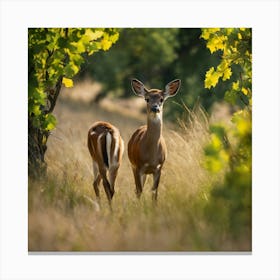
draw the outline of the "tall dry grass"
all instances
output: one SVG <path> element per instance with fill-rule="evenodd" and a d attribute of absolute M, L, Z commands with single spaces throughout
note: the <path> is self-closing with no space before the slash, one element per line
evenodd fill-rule
<path fill-rule="evenodd" d="M 162 171 L 162 176 L 159 188 L 159 195 L 157 207 L 152 204 L 150 191 L 153 178 L 148 178 L 141 199 L 136 199 L 134 181 L 126 150 L 116 183 L 116 191 L 113 201 L 113 213 L 109 210 L 104 191 L 101 184 L 101 206 L 97 205 L 92 185 L 93 180 L 91 159 L 86 147 L 87 130 L 94 121 L 100 120 L 109 121 L 119 128 L 126 144 L 129 138 L 137 127 L 143 123 L 143 119 L 137 119 L 111 111 L 106 110 L 93 104 L 62 99 L 56 106 L 55 114 L 59 122 L 57 128 L 49 139 L 46 160 L 48 164 L 48 172 L 46 177 L 35 180 L 29 179 L 29 217 L 28 221 L 29 245 L 29 251 L 184 251 L 237 250 L 241 248 L 232 241 L 225 232 L 215 231 L 215 227 L 209 224 L 204 213 L 204 207 L 208 200 L 208 194 L 214 179 L 202 166 L 203 158 L 203 147 L 209 137 L 207 119 L 199 107 L 193 112 L 187 112 L 187 119 L 180 123 L 169 124 L 165 121 L 163 133 L 168 147 L 168 156 Z"/>

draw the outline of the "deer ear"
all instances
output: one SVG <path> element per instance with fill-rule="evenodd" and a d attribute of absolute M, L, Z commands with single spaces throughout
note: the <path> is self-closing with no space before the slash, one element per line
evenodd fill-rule
<path fill-rule="evenodd" d="M 164 91 L 165 98 L 172 97 L 176 95 L 179 89 L 181 84 L 181 80 L 179 79 L 175 79 L 177 80 L 174 80 L 167 84 L 165 88 L 165 93 Z"/>
<path fill-rule="evenodd" d="M 132 79 L 131 81 L 131 85 L 133 90 L 135 94 L 139 96 L 144 97 L 147 92 L 147 90 L 142 82 L 136 79 Z"/>

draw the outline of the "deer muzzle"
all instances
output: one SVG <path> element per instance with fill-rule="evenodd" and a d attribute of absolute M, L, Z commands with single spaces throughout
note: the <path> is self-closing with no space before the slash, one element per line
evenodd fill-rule
<path fill-rule="evenodd" d="M 151 107 L 151 111 L 155 113 L 159 113 L 160 112 L 160 108 L 159 105 L 155 105 Z"/>

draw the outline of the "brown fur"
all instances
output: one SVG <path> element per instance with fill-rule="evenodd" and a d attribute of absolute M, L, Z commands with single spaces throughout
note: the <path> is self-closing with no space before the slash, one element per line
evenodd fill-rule
<path fill-rule="evenodd" d="M 180 85 L 180 80 L 176 80 L 168 84 L 165 91 L 156 89 L 152 89 L 148 90 L 140 81 L 133 79 L 132 84 L 133 91 L 139 96 L 144 97 L 147 103 L 147 125 L 142 126 L 135 131 L 128 142 L 128 156 L 131 163 L 136 185 L 136 193 L 139 198 L 145 183 L 146 174 L 153 174 L 154 181 L 152 189 L 153 191 L 153 199 L 156 201 L 159 182 L 161 174 L 161 169 L 166 158 L 167 151 L 164 139 L 162 135 L 162 106 L 165 99 L 176 94 Z"/>
<path fill-rule="evenodd" d="M 99 200 L 99 191 L 98 186 L 102 178 L 104 187 L 107 197 L 110 203 L 114 193 L 114 189 L 115 181 L 117 174 L 121 161 L 123 153 L 123 141 L 121 137 L 118 129 L 111 124 L 106 122 L 99 121 L 92 125 L 88 132 L 88 149 L 93 161 L 95 176 L 93 184 L 96 195 Z M 106 135 L 109 133 L 111 136 L 111 141 L 110 152 L 108 155 L 107 146 L 107 142 Z M 116 140 L 117 138 L 118 146 L 117 155 L 114 155 Z M 98 139 L 100 139 L 100 147 L 98 144 Z M 107 173 L 109 173 L 109 180 L 107 177 Z"/>

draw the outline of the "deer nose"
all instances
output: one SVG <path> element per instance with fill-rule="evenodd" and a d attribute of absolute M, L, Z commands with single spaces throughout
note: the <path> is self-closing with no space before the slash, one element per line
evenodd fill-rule
<path fill-rule="evenodd" d="M 160 108 L 159 105 L 155 105 L 151 107 L 151 111 L 155 113 L 159 113 L 160 112 Z"/>

